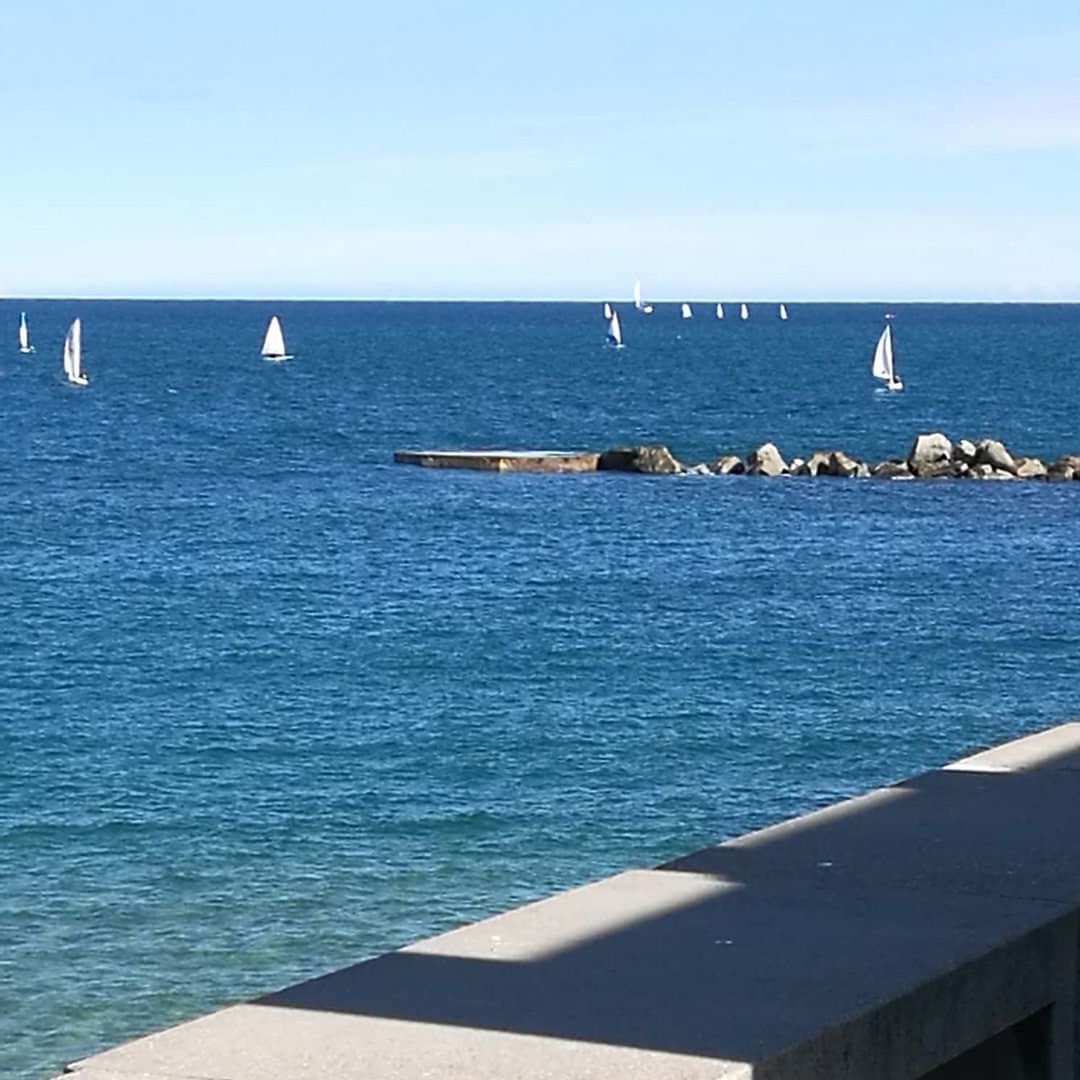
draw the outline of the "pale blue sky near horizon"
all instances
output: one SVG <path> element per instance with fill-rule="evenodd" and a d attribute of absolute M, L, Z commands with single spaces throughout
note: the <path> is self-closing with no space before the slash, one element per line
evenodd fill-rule
<path fill-rule="evenodd" d="M 1060 0 L 1020 3 L 924 0 L 890 5 L 772 0 L 742 4 L 681 0 L 661 6 L 603 0 L 515 6 L 496 2 L 366 4 L 332 0 L 147 5 L 130 0 L 56 1 L 40 5 L 7 3 L 0 12 L 0 105 L 5 119 L 0 296 L 435 298 L 583 298 L 624 296 L 638 277 L 650 297 L 680 299 L 1080 300 L 1080 6 Z"/>

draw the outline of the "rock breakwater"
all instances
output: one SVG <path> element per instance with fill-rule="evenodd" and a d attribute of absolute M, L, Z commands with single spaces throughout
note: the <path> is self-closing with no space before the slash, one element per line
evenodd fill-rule
<path fill-rule="evenodd" d="M 682 462 L 663 443 L 615 446 L 601 453 L 596 468 L 650 474 L 741 474 L 771 476 L 823 476 L 884 479 L 939 479 L 946 478 L 996 480 L 1036 479 L 1053 481 L 1080 480 L 1080 453 L 1066 453 L 1050 462 L 1014 453 L 1002 441 L 991 438 L 953 440 L 939 430 L 916 434 L 905 456 L 875 461 L 863 460 L 839 448 L 814 450 L 806 457 L 785 458 L 773 441 L 760 444 L 743 457 L 729 452 L 707 462 Z"/>

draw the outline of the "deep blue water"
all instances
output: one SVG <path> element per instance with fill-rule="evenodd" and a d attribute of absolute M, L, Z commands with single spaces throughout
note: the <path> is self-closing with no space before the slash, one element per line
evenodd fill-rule
<path fill-rule="evenodd" d="M 679 320 L 672 304 L 648 318 L 623 310 L 627 349 L 605 350 L 598 304 L 277 304 L 295 361 L 273 365 L 257 356 L 267 303 L 1 302 L 0 400 L 0 1077 L 38 1077 L 119 1038 L 328 969 L 569 884 L 664 857 L 944 761 L 966 749 L 1077 715 L 1080 484 L 517 476 L 415 469 L 390 463 L 397 446 L 589 446 L 657 438 L 688 459 L 775 439 L 787 454 L 838 445 L 862 456 L 902 453 L 916 429 L 1001 437 L 1017 450 L 1052 455 L 1080 448 L 1080 306 L 900 306 L 895 333 L 904 394 L 876 392 L 868 368 L 883 309 L 876 305 L 792 305 L 788 324 L 760 304 L 749 321 Z M 59 343 L 72 315 L 82 314 L 88 389 L 60 382 Z M 39 352 L 19 357 L 13 328 L 25 308 Z"/>

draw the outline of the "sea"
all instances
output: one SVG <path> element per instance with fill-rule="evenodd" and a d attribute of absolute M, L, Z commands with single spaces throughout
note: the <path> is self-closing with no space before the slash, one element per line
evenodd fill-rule
<path fill-rule="evenodd" d="M 1080 306 L 919 304 L 892 306 L 901 394 L 878 390 L 869 363 L 887 308 L 882 304 L 792 304 L 783 323 L 774 304 L 752 304 L 748 321 L 662 304 L 648 317 L 621 303 L 625 348 L 609 348 L 597 303 L 0 301 L 0 1077 L 35 1080 L 112 1043 L 370 956 L 429 934 L 628 867 L 643 866 L 940 764 L 966 751 L 1080 715 L 1080 483 L 502 474 L 395 465 L 398 447 L 594 448 L 658 440 L 689 462 L 773 440 L 787 456 L 836 446 L 864 459 L 904 455 L 916 431 L 1002 438 L 1014 451 L 1051 457 L 1080 449 Z M 71 318 L 81 316 L 87 388 L 62 381 L 60 346 Z M 293 360 L 267 363 L 258 349 L 269 314 L 279 313 Z M 36 353 L 17 353 L 18 313 L 26 311 Z"/>

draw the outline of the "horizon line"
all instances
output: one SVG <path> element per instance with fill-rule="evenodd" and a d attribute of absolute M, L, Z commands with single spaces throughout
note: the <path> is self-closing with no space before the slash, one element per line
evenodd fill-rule
<path fill-rule="evenodd" d="M 371 296 L 350 297 L 338 296 L 186 296 L 150 295 L 141 296 L 44 294 L 35 296 L 0 295 L 0 302 L 37 302 L 41 301 L 96 302 L 264 303 L 471 303 L 601 304 L 605 303 L 634 305 L 633 297 L 621 299 L 603 295 L 592 297 L 466 297 L 432 296 L 417 297 Z M 1017 304 L 1055 306 L 1080 304 L 1080 299 L 1035 299 L 1013 298 L 1006 299 L 922 298 L 895 299 L 875 298 L 826 298 L 788 299 L 780 297 L 737 298 L 691 297 L 677 298 L 651 298 L 648 303 L 678 305 L 682 303 L 709 305 L 717 303 L 775 304 L 784 303 L 789 305 L 856 304 L 895 306 L 918 304 L 935 304 L 998 305 Z"/>

